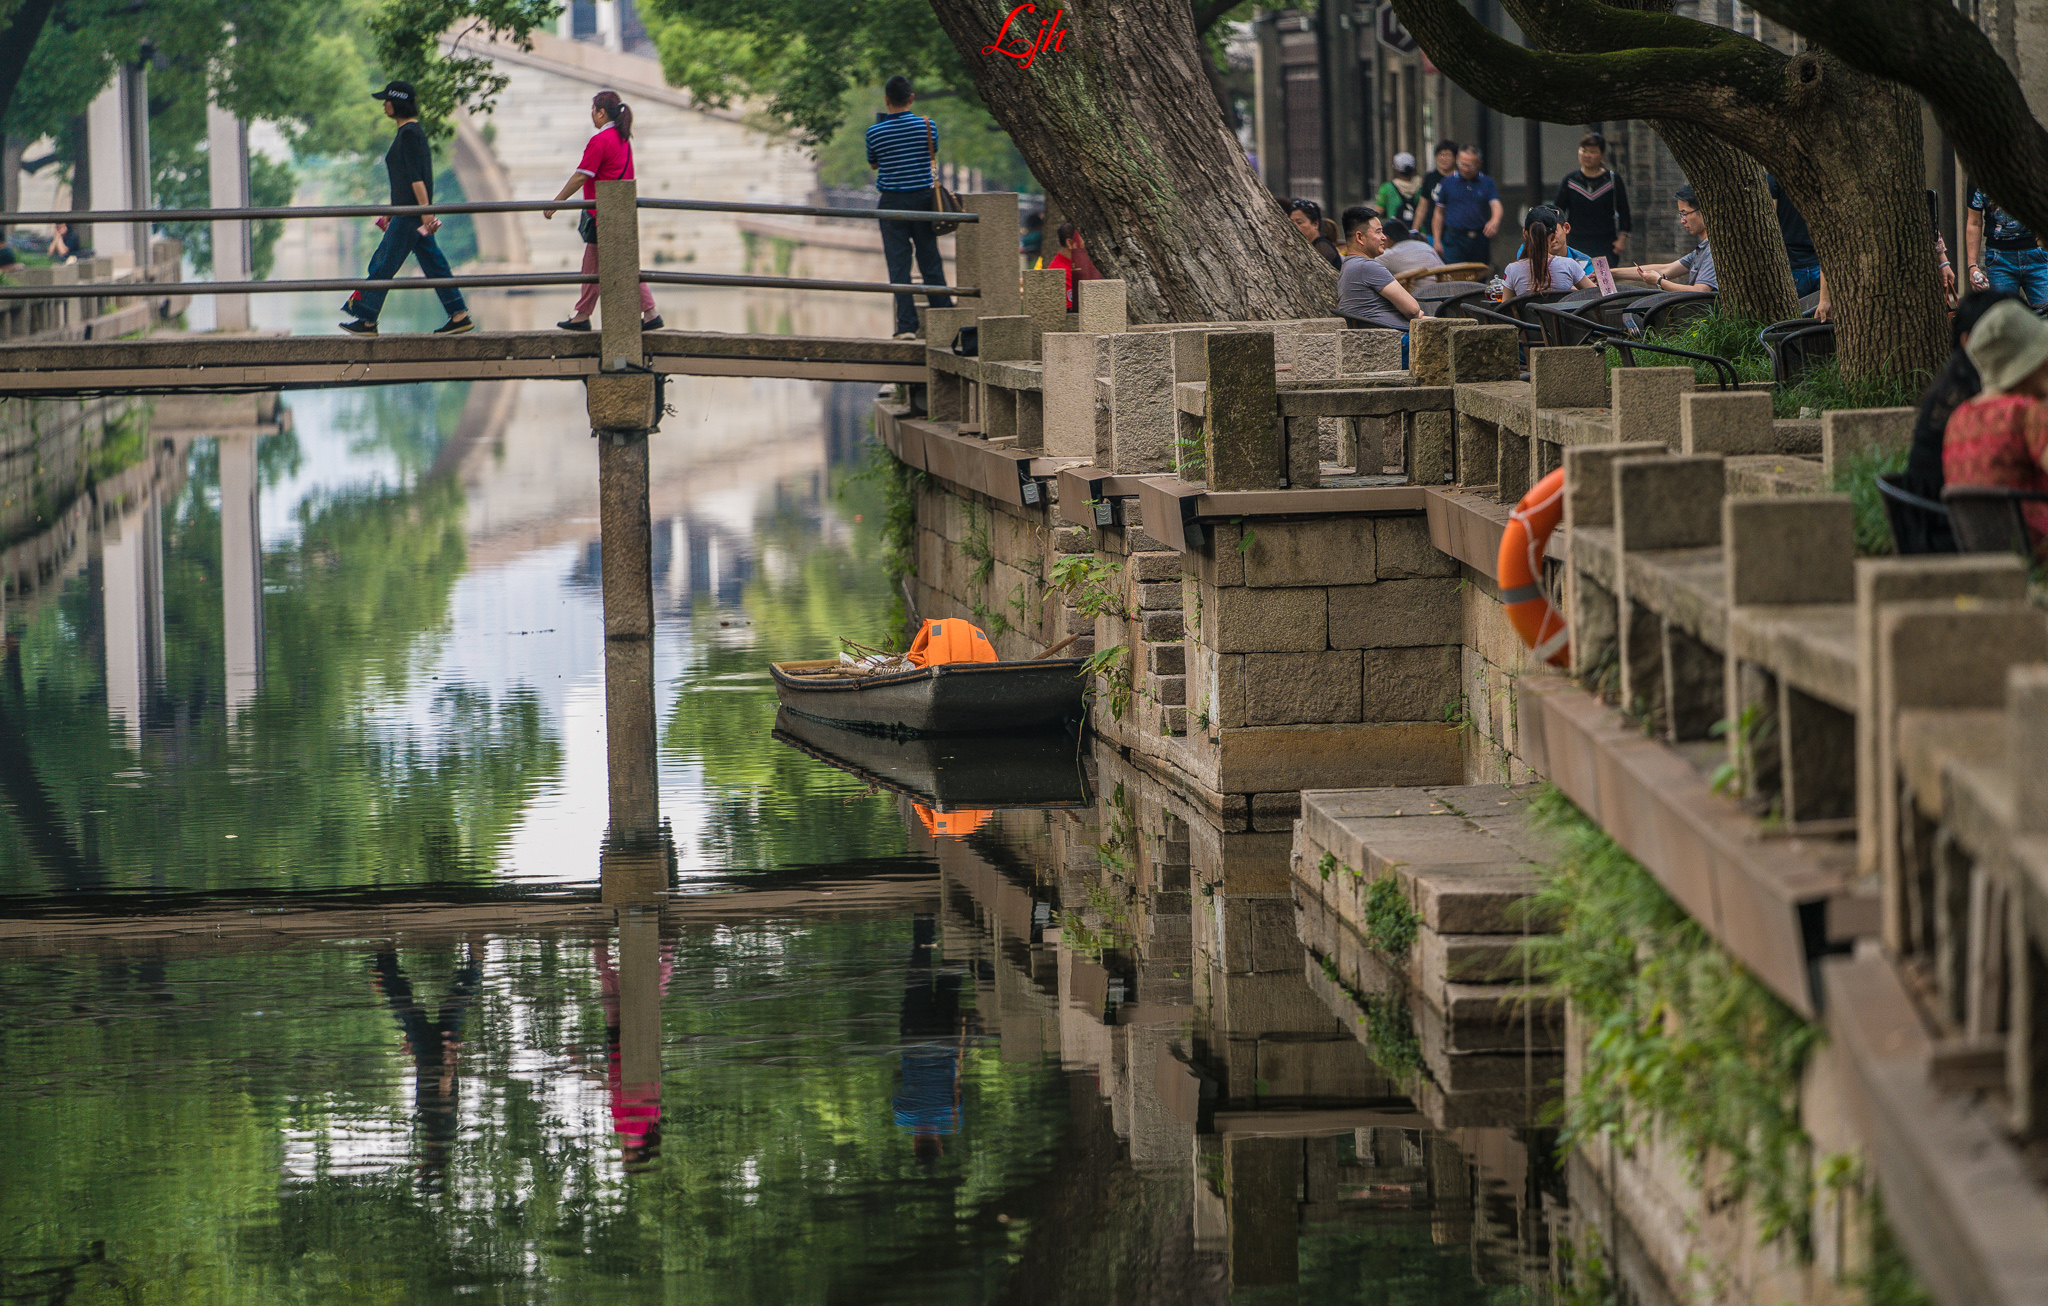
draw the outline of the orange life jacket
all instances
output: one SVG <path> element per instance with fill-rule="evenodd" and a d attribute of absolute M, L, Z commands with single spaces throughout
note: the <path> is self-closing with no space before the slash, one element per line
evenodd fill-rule
<path fill-rule="evenodd" d="M 1000 659 L 984 632 L 964 619 L 928 620 L 920 630 L 905 658 L 914 665 L 921 667 L 958 663 L 996 662 Z"/>
<path fill-rule="evenodd" d="M 993 814 L 992 810 L 969 809 L 950 812 L 937 812 L 921 803 L 913 803 L 914 812 L 924 827 L 933 838 L 944 837 L 964 838 L 978 830 Z"/>

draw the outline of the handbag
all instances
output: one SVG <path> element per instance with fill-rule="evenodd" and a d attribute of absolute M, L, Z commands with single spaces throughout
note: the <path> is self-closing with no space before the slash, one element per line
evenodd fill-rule
<path fill-rule="evenodd" d="M 597 242 L 596 221 L 594 212 L 585 209 L 580 215 L 577 226 L 577 230 L 584 243 L 594 246 Z"/>
<path fill-rule="evenodd" d="M 964 211 L 956 194 L 941 185 L 934 184 L 934 210 L 938 212 L 947 212 L 956 213 Z M 939 222 L 933 224 L 934 234 L 940 236 L 951 234 L 957 231 L 960 224 L 956 222 Z M 930 127 L 933 135 L 932 147 L 935 154 L 935 141 L 936 129 L 935 125 Z"/>

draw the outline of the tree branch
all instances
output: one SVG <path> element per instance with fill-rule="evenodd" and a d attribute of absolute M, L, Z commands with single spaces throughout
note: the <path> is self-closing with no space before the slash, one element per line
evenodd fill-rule
<path fill-rule="evenodd" d="M 2036 232 L 2048 232 L 2048 133 L 2034 118 L 2016 78 L 1986 34 L 1953 6 L 1934 0 L 1754 0 L 1758 11 L 1824 46 L 1850 67 L 1909 86 L 1927 101 L 1972 178 Z"/>
<path fill-rule="evenodd" d="M 1783 57 L 1754 42 L 1717 42 L 1711 46 L 1627 48 L 1601 53 L 1535 50 L 1516 45 L 1490 30 L 1455 0 L 1391 0 L 1396 14 L 1441 71 L 1487 106 L 1507 115 L 1565 124 L 1628 118 L 1680 120 L 1727 131 L 1730 111 L 1745 100 L 1762 116 L 1781 96 Z M 1589 0 L 1543 0 L 1549 5 L 1579 7 L 1624 18 L 1629 14 Z M 1697 29 L 1706 26 L 1685 20 L 1662 20 Z"/>
<path fill-rule="evenodd" d="M 1243 0 L 1207 0 L 1196 5 L 1193 17 L 1195 34 L 1199 38 L 1205 35 L 1210 28 L 1232 9 L 1238 6 Z"/>

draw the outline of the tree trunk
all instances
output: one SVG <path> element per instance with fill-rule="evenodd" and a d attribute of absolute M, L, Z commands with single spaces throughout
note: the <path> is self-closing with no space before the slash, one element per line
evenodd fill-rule
<path fill-rule="evenodd" d="M 1694 188 L 1704 217 L 1719 281 L 1722 311 L 1765 325 L 1797 316 L 1797 296 L 1774 206 L 1765 185 L 1763 169 L 1753 158 L 1703 128 L 1684 122 L 1661 120 L 1652 123 Z M 1648 209 L 1649 196 L 1637 202 Z"/>
<path fill-rule="evenodd" d="M 1013 6 L 1005 0 L 930 0 L 935 14 L 974 77 L 976 88 L 1061 213 L 1079 226 L 1105 275 L 1124 278 L 1134 321 L 1264 320 L 1327 315 L 1334 312 L 1336 273 L 1299 235 L 1251 167 L 1207 83 L 1188 0 L 1073 0 L 1065 5 L 1063 48 L 1042 50 L 1028 68 L 1000 53 L 988 53 Z M 1027 13 L 1009 28 L 1006 47 L 1027 46 L 1037 34 L 1037 19 Z"/>
<path fill-rule="evenodd" d="M 40 33 L 56 6 L 56 0 L 24 0 L 0 30 L 0 117 L 4 117 L 14 95 Z"/>
<path fill-rule="evenodd" d="M 1830 293 L 1844 376 L 1861 379 L 1887 374 L 1908 378 L 1938 370 L 1950 354 L 1946 299 L 1939 278 L 1932 223 L 1925 203 L 1920 99 L 1905 86 L 1865 75 L 1829 58 L 1822 77 L 1836 83 L 1837 111 L 1812 115 L 1803 123 L 1797 144 L 1808 166 L 1779 178 L 1810 227 Z"/>

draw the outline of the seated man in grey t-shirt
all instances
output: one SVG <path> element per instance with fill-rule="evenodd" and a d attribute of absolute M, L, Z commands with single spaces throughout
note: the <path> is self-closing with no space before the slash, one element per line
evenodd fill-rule
<path fill-rule="evenodd" d="M 1340 251 L 1344 257 L 1339 276 L 1338 311 L 1350 326 L 1408 331 L 1410 321 L 1423 315 L 1419 304 L 1409 292 L 1394 281 L 1395 273 L 1377 260 L 1387 247 L 1380 214 L 1369 206 L 1360 205 L 1347 209 L 1343 215 L 1345 242 Z"/>

